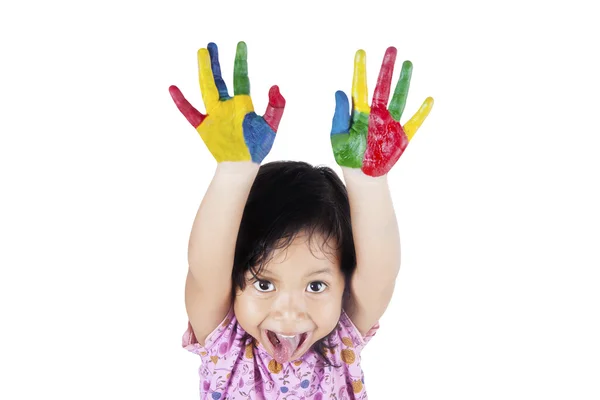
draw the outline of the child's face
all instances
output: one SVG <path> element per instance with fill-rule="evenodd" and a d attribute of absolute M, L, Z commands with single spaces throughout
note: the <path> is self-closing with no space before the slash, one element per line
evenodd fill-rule
<path fill-rule="evenodd" d="M 266 264 L 259 276 L 260 280 L 256 281 L 250 273 L 247 274 L 247 285 L 243 291 L 238 290 L 234 305 L 235 315 L 244 330 L 257 339 L 267 352 L 281 364 L 298 359 L 317 341 L 331 332 L 336 326 L 341 313 L 344 278 L 340 268 L 339 262 L 327 245 L 318 247 L 319 237 L 313 237 L 311 249 L 305 235 L 298 235 L 287 249 L 274 251 L 272 260 Z"/>

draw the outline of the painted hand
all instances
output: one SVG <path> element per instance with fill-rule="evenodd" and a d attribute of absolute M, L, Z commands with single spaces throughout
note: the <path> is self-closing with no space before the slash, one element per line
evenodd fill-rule
<path fill-rule="evenodd" d="M 251 161 L 260 164 L 271 149 L 285 105 L 285 100 L 281 95 L 277 86 L 270 87 L 269 102 L 264 116 L 259 116 L 255 113 L 250 95 L 247 60 L 247 48 L 245 42 L 238 42 L 234 67 L 234 97 L 229 96 L 226 85 L 222 78 L 216 44 L 212 43 L 198 51 L 198 58 L 200 87 L 207 114 L 202 114 L 189 103 L 176 86 L 170 86 L 169 91 L 177 107 L 198 132 L 211 153 L 218 162 L 227 161 Z"/>
<path fill-rule="evenodd" d="M 336 108 L 332 123 L 331 140 L 334 155 L 338 165 L 351 168 L 361 168 L 365 174 L 376 177 L 386 174 L 398 160 L 410 141 L 429 113 L 433 105 L 433 98 L 428 97 L 413 117 L 402 126 L 399 122 L 405 107 L 412 71 L 412 64 L 409 60 L 403 63 L 401 74 L 388 109 L 387 105 L 389 97 L 392 75 L 397 52 L 396 48 L 390 46 L 386 51 L 374 93 L 371 107 L 369 108 L 366 72 L 366 55 L 364 50 L 358 50 L 355 56 L 352 89 L 353 106 L 351 116 L 349 112 L 348 98 L 343 91 L 336 92 Z"/>

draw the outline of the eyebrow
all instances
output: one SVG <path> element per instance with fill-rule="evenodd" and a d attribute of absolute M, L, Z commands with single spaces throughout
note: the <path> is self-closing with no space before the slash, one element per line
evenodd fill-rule
<path fill-rule="evenodd" d="M 310 277 L 316 275 L 323 274 L 327 274 L 331 276 L 333 276 L 333 274 L 331 268 L 327 267 L 320 269 L 307 274 L 305 277 Z M 276 276 L 270 273 L 270 271 L 266 271 L 262 270 L 260 274 L 257 275 L 258 277 L 266 280 L 275 281 L 277 280 Z M 254 276 L 250 275 L 249 280 L 255 279 Z"/>
<path fill-rule="evenodd" d="M 324 274 L 333 275 L 331 269 L 332 268 L 325 267 L 327 268 L 323 268 L 316 271 L 314 271 L 306 275 L 308 277 L 315 275 L 322 274 Z"/>

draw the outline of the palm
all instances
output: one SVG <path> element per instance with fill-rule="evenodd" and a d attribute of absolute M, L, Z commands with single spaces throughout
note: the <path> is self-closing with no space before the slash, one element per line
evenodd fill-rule
<path fill-rule="evenodd" d="M 244 101 L 245 99 L 238 95 L 227 99 L 218 101 L 212 108 L 208 109 L 206 117 L 198 129 L 200 130 L 207 131 L 211 127 L 218 128 L 222 135 L 233 135 L 234 126 L 241 123 L 240 122 L 243 116 L 250 112 L 254 111 L 251 99 Z"/>
<path fill-rule="evenodd" d="M 336 134 L 331 136 L 331 141 L 334 154 L 336 161 L 339 165 L 354 168 L 361 168 L 364 154 L 367 146 L 368 114 L 357 112 L 352 115 L 352 122 L 348 132 L 342 132 L 342 134 Z"/>
<path fill-rule="evenodd" d="M 277 86 L 273 86 L 269 93 L 269 103 L 264 118 L 255 114 L 250 94 L 250 86 L 247 70 L 247 50 L 244 42 L 240 42 L 237 47 L 234 71 L 234 97 L 230 97 L 221 75 L 217 46 L 211 42 L 206 49 L 199 49 L 198 54 L 201 92 L 208 115 L 203 115 L 190 105 L 177 88 L 172 85 L 170 92 L 178 108 L 196 129 L 212 154 L 218 162 L 227 161 L 243 161 L 250 160 L 260 164 L 272 147 L 285 104 Z"/>
<path fill-rule="evenodd" d="M 366 56 L 364 51 L 359 50 L 355 57 L 352 91 L 353 108 L 350 117 L 348 100 L 345 94 L 339 90 L 336 94 L 336 108 L 332 126 L 331 137 L 332 147 L 336 161 L 341 166 L 352 168 L 361 168 L 366 175 L 379 176 L 386 174 L 397 161 L 407 146 L 409 141 L 427 116 L 433 104 L 433 98 L 427 98 L 418 112 L 402 127 L 399 122 L 405 105 L 413 65 L 408 61 L 404 62 L 401 74 L 388 110 L 387 105 L 396 53 L 396 48 L 390 47 L 386 52 L 373 98 L 372 107 L 368 105 L 366 77 Z"/>
<path fill-rule="evenodd" d="M 217 158 L 219 149 L 227 149 L 227 158 L 232 160 L 237 159 L 247 159 L 248 151 L 243 134 L 240 136 L 240 129 L 243 133 L 242 125 L 243 117 L 253 110 L 251 101 L 244 102 L 239 96 L 217 102 L 212 108 L 207 109 L 207 115 L 200 125 L 196 128 L 201 137 L 215 158 Z"/>

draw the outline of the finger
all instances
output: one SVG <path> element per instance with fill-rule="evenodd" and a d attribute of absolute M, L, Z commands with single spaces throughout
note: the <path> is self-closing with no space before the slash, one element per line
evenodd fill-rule
<path fill-rule="evenodd" d="M 244 41 L 240 41 L 237 46 L 234 67 L 234 95 L 250 95 L 250 85 L 248 76 L 247 55 L 247 47 Z"/>
<path fill-rule="evenodd" d="M 368 94 L 366 70 L 366 54 L 364 50 L 358 50 L 355 55 L 354 64 L 354 70 L 352 88 L 352 93 L 353 109 L 367 114 L 370 112 L 370 108 L 368 104 Z M 336 100 L 337 98 L 337 92 L 336 94 Z"/>
<path fill-rule="evenodd" d="M 396 47 L 388 47 L 385 54 L 375 90 L 373 96 L 372 106 L 379 106 L 386 107 L 388 102 L 392 76 L 397 52 Z"/>
<path fill-rule="evenodd" d="M 331 135 L 342 133 L 348 133 L 350 129 L 350 123 L 349 104 L 348 99 L 346 95 L 343 91 L 337 91 L 335 94 L 336 103 L 336 107 L 332 123 Z"/>
<path fill-rule="evenodd" d="M 275 85 L 270 88 L 269 95 L 269 103 L 267 107 L 266 111 L 263 117 L 266 122 L 272 128 L 274 132 L 277 132 L 279 124 L 281 120 L 285 106 L 286 102 L 279 90 L 278 86 Z"/>
<path fill-rule="evenodd" d="M 218 55 L 218 48 L 216 44 L 211 42 L 207 46 L 210 57 L 211 63 L 211 68 L 216 86 L 218 90 L 220 99 L 224 100 L 231 98 L 229 97 L 226 85 L 222 77 Z"/>
<path fill-rule="evenodd" d="M 423 103 L 421 107 L 403 127 L 409 141 L 410 141 L 422 124 L 426 118 L 429 114 L 433 106 L 434 102 L 433 97 L 428 97 Z"/>
<path fill-rule="evenodd" d="M 201 48 L 197 53 L 199 69 L 199 78 L 202 97 L 206 108 L 207 112 L 217 104 L 219 100 L 219 95 L 213 76 L 211 68 L 210 56 L 208 50 L 205 48 Z"/>
<path fill-rule="evenodd" d="M 405 61 L 402 66 L 400 77 L 398 81 L 391 101 L 389 107 L 389 111 L 391 115 L 395 121 L 399 122 L 404 110 L 409 89 L 412 72 L 413 67 L 411 61 Z"/>
<path fill-rule="evenodd" d="M 206 117 L 191 105 L 185 98 L 181 92 L 176 86 L 173 85 L 169 87 L 169 92 L 179 110 L 186 118 L 194 128 L 198 127 Z"/>

